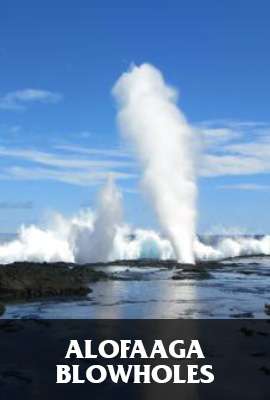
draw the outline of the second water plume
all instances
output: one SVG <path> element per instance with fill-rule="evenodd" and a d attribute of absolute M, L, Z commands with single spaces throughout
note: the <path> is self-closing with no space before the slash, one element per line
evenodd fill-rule
<path fill-rule="evenodd" d="M 176 106 L 177 96 L 176 91 L 166 84 L 160 71 L 149 64 L 144 64 L 138 67 L 134 66 L 120 77 L 113 89 L 113 93 L 119 104 L 118 120 L 122 131 L 125 136 L 131 139 L 135 146 L 143 168 L 143 185 L 148 192 L 162 228 L 171 241 L 177 260 L 186 263 L 194 263 L 194 252 L 193 247 L 196 228 L 196 185 L 194 165 L 193 133 L 180 109 Z"/>
<path fill-rule="evenodd" d="M 92 230 L 91 231 L 87 225 L 83 229 L 79 229 L 77 233 L 75 242 L 76 254 L 76 260 L 80 263 L 104 261 L 108 261 L 109 260 L 114 247 L 114 242 L 118 226 L 120 226 L 122 221 L 122 196 L 114 181 L 113 176 L 109 176 L 106 184 L 102 189 L 99 195 L 98 209 L 97 210 Z"/>

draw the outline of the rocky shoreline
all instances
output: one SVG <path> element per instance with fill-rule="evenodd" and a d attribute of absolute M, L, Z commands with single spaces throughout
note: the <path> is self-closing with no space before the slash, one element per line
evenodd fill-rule
<path fill-rule="evenodd" d="M 123 260 L 105 263 L 91 263 L 87 264 L 20 262 L 7 265 L 0 265 L 0 315 L 11 316 L 24 315 L 25 311 L 30 315 L 39 315 L 39 304 L 45 305 L 46 313 L 53 313 L 52 315 L 69 315 L 68 307 L 64 304 L 72 304 L 74 315 L 99 315 L 100 311 L 107 315 L 113 315 L 121 310 L 128 318 L 132 315 L 140 316 L 139 302 L 145 304 L 147 315 L 153 315 L 153 307 L 157 316 L 164 315 L 164 304 L 170 308 L 170 315 L 183 317 L 194 315 L 201 315 L 210 317 L 214 315 L 232 318 L 245 318 L 262 317 L 270 314 L 269 298 L 267 296 L 269 286 L 270 268 L 268 263 L 269 257 L 263 261 L 261 257 L 253 260 L 230 260 L 215 262 L 199 262 L 195 265 L 181 264 L 171 260 L 142 259 L 138 260 Z M 227 307 L 223 302 L 224 296 L 228 296 Z M 193 295 L 194 290 L 198 295 Z"/>
<path fill-rule="evenodd" d="M 140 267 L 144 267 L 170 269 L 174 270 L 172 280 L 193 279 L 199 280 L 211 278 L 211 271 L 234 267 L 235 265 L 233 261 L 226 264 L 217 261 L 199 262 L 195 265 L 181 264 L 173 260 L 163 260 L 141 259 L 139 260 L 122 260 L 105 263 L 101 262 L 80 265 L 76 264 L 59 262 L 55 263 L 23 262 L 17 262 L 6 265 L 0 265 L 0 304 L 19 299 L 27 300 L 35 298 L 66 296 L 84 296 L 91 292 L 91 283 L 100 280 L 115 280 L 117 278 L 108 272 L 104 272 L 105 266 L 126 266 L 127 268 Z M 3 306 L 0 305 L 0 316 L 3 312 Z"/>
<path fill-rule="evenodd" d="M 6 300 L 23 299 L 29 299 L 41 297 L 64 296 L 84 296 L 92 290 L 88 286 L 91 282 L 95 282 L 100 279 L 106 279 L 106 274 L 101 271 L 96 271 L 88 266 L 79 266 L 75 268 L 73 265 L 62 263 L 43 263 L 17 262 L 12 264 L 0 266 L 0 303 Z M 1 314 L 1 306 L 0 311 Z"/>
<path fill-rule="evenodd" d="M 171 260 L 162 261 L 158 260 L 141 259 L 143 260 L 124 260 L 107 263 L 96 263 L 80 265 L 60 262 L 56 263 L 18 262 L 6 265 L 0 265 L 0 303 L 20 299 L 26 300 L 35 298 L 59 296 L 86 296 L 90 291 L 91 282 L 95 282 L 101 279 L 115 279 L 105 272 L 98 269 L 108 265 L 134 267 L 159 267 L 171 269 L 175 269 L 176 273 L 174 279 L 179 279 L 196 274 L 199 278 L 206 274 L 206 269 L 217 267 L 217 263 L 207 263 L 199 264 L 195 266 L 186 264 L 179 264 L 175 261 Z M 0 316 L 3 312 L 4 306 L 0 306 Z"/>

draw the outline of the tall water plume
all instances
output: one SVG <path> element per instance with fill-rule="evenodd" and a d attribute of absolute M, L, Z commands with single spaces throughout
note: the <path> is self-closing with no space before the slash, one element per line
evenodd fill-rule
<path fill-rule="evenodd" d="M 196 228 L 196 196 L 197 192 L 194 162 L 195 157 L 193 132 L 186 120 L 182 112 L 177 105 L 177 92 L 171 87 L 166 84 L 160 71 L 149 64 L 144 64 L 140 66 L 134 66 L 120 77 L 113 89 L 113 94 L 119 103 L 118 119 L 119 125 L 124 137 L 129 138 L 134 145 L 142 167 L 143 175 L 142 183 L 149 196 L 162 228 L 170 240 L 178 261 L 189 263 L 194 263 L 194 243 Z"/>

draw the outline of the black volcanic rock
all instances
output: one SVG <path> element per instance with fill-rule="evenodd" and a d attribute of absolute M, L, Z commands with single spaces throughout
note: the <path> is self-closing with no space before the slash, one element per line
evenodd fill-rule
<path fill-rule="evenodd" d="M 198 280 L 211 279 L 212 276 L 211 275 L 206 269 L 202 268 L 195 268 L 194 266 L 194 268 L 179 270 L 177 270 L 177 271 L 172 277 L 173 280 L 182 280 L 187 279 Z"/>
<path fill-rule="evenodd" d="M 52 263 L 26 262 L 17 262 L 6 265 L 0 265 L 0 299 L 6 299 L 10 300 L 19 298 L 28 299 L 40 297 L 61 296 L 83 296 L 90 292 L 89 283 L 102 279 L 115 279 L 112 275 L 104 272 L 104 267 L 113 265 L 126 266 L 130 268 L 135 267 L 150 267 L 171 269 L 175 270 L 175 274 L 172 279 L 208 279 L 211 277 L 208 270 L 225 267 L 222 263 L 214 262 L 200 262 L 194 265 L 179 263 L 175 260 L 141 259 L 137 260 L 120 260 L 104 263 L 105 262 L 90 263 L 82 265 L 62 262 Z M 101 266 L 103 271 L 99 270 Z"/>
<path fill-rule="evenodd" d="M 39 263 L 17 262 L 12 264 L 0 266 L 0 298 L 4 299 L 45 297 L 54 296 L 82 296 L 91 291 L 88 286 L 89 283 L 107 277 L 104 273 L 88 268 L 83 269 L 82 267 L 74 268 L 72 265 L 63 263 Z"/>

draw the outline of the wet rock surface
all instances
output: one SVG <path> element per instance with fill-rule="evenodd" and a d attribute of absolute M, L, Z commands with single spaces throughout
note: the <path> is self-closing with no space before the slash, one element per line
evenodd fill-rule
<path fill-rule="evenodd" d="M 107 277 L 102 271 L 98 272 L 87 266 L 75 268 L 71 265 L 63 263 L 29 263 L 19 262 L 14 264 L 0 266 L 0 299 L 13 299 L 22 298 L 26 299 L 39 297 L 62 296 L 82 296 L 87 294 L 90 290 L 88 284 Z M 0 307 L 0 315 L 1 313 L 1 305 Z"/>
<path fill-rule="evenodd" d="M 151 268 L 170 269 L 175 271 L 172 277 L 173 280 L 193 279 L 198 280 L 211 279 L 211 272 L 220 269 L 234 267 L 233 263 L 225 264 L 215 261 L 199 262 L 195 265 L 178 263 L 174 260 L 163 260 L 142 259 L 138 260 L 122 260 L 106 263 L 92 263 L 81 265 L 61 262 L 55 263 L 21 262 L 5 265 L 0 265 L 0 300 L 6 299 L 10 300 L 19 298 L 28 299 L 41 297 L 62 296 L 84 296 L 91 291 L 88 285 L 101 279 L 105 279 L 114 280 L 118 278 L 113 275 L 105 272 L 99 267 L 114 266 L 125 266 L 128 268 Z M 4 306 L 0 306 L 0 316 L 4 311 Z"/>
<path fill-rule="evenodd" d="M 221 264 L 214 262 L 200 263 L 196 265 L 180 264 L 173 260 L 164 260 L 143 259 L 139 260 L 123 260 L 106 263 L 92 263 L 81 265 L 60 262 L 56 263 L 18 262 L 6 265 L 0 265 L 0 299 L 9 300 L 22 298 L 29 299 L 41 297 L 62 296 L 84 296 L 91 291 L 88 285 L 101 279 L 116 279 L 115 277 L 101 270 L 100 267 L 113 266 L 127 266 L 128 268 L 137 267 L 151 267 L 169 269 L 174 269 L 176 272 L 172 279 L 206 279 L 210 277 L 208 269 L 220 267 Z M 0 306 L 0 315 L 4 313 L 4 306 Z"/>
<path fill-rule="evenodd" d="M 194 265 L 177 263 L 173 260 L 156 260 L 152 259 L 130 260 L 123 260 L 105 263 L 91 263 L 82 265 L 69 263 L 36 263 L 24 262 L 7 265 L 0 265 L 0 303 L 5 305 L 0 311 L 5 318 L 61 317 L 80 316 L 86 318 L 95 318 L 101 315 L 113 318 L 120 315 L 124 318 L 168 318 L 168 314 L 172 318 L 227 318 L 240 319 L 266 318 L 269 314 L 270 263 L 269 257 L 247 258 L 232 260 L 198 262 Z"/>
<path fill-rule="evenodd" d="M 247 319 L 253 318 L 254 318 L 254 317 L 253 313 L 249 312 L 244 312 L 246 313 L 235 313 L 230 315 L 231 318 L 237 318 L 244 319 L 249 318 Z"/>

